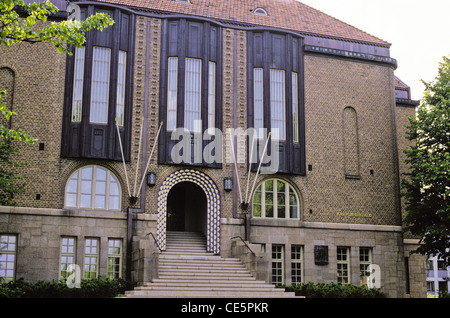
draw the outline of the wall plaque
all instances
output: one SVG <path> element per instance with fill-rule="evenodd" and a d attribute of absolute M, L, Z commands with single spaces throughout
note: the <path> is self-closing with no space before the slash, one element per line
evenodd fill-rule
<path fill-rule="evenodd" d="M 328 263 L 328 246 L 314 246 L 314 256 L 315 264 L 318 265 L 327 265 Z"/>

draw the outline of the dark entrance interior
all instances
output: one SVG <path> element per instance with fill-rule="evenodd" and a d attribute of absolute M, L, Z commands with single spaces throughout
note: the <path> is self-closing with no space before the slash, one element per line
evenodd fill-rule
<path fill-rule="evenodd" d="M 181 182 L 172 187 L 168 195 L 167 206 L 167 231 L 174 231 L 200 232 L 206 235 L 207 213 L 207 201 L 206 196 L 201 187 L 194 183 L 190 182 Z"/>

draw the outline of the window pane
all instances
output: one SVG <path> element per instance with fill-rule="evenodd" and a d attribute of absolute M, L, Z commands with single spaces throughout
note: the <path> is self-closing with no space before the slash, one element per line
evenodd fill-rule
<path fill-rule="evenodd" d="M 76 193 L 77 191 L 78 180 L 73 178 L 69 180 L 67 188 L 67 192 Z"/>
<path fill-rule="evenodd" d="M 268 192 L 272 192 L 273 190 L 273 180 L 269 180 L 265 182 L 265 191 Z"/>
<path fill-rule="evenodd" d="M 282 70 L 270 69 L 270 96 L 271 118 L 271 126 L 272 138 L 284 140 L 285 138 L 285 72 Z"/>
<path fill-rule="evenodd" d="M 110 68 L 110 60 L 111 48 L 93 47 L 92 78 L 91 95 L 90 118 L 90 122 L 105 124 L 107 123 L 109 92 Z"/>
<path fill-rule="evenodd" d="M 110 196 L 109 203 L 109 209 L 114 210 L 119 210 L 120 208 L 120 199 L 117 195 L 117 197 Z"/>
<path fill-rule="evenodd" d="M 125 97 L 125 92 L 126 70 L 126 66 L 127 52 L 123 51 L 119 51 L 118 71 L 117 86 L 117 95 L 116 110 L 116 114 L 117 122 L 119 126 L 124 126 L 124 119 Z"/>
<path fill-rule="evenodd" d="M 96 170 L 96 180 L 106 181 L 107 179 L 107 170 L 106 170 L 102 168 L 97 167 Z"/>
<path fill-rule="evenodd" d="M 167 105 L 167 130 L 175 130 L 177 125 L 177 97 L 178 75 L 178 57 L 168 57 L 168 82 Z"/>
<path fill-rule="evenodd" d="M 84 76 L 85 48 L 86 47 L 76 48 L 75 53 L 74 76 L 73 90 L 72 103 L 72 122 L 81 122 L 82 108 L 83 82 Z"/>
<path fill-rule="evenodd" d="M 199 122 L 201 119 L 201 60 L 196 59 L 186 58 L 185 83 L 185 112 L 184 125 L 186 129 L 192 132 L 197 132 L 201 131 L 201 127 L 199 126 Z"/>
<path fill-rule="evenodd" d="M 290 214 L 290 218 L 298 218 L 298 208 L 296 196 L 292 188 L 289 188 L 289 204 Z"/>
<path fill-rule="evenodd" d="M 110 195 L 118 195 L 120 194 L 119 187 L 117 183 L 112 181 L 113 177 L 111 177 L 110 186 Z"/>
<path fill-rule="evenodd" d="M 86 168 L 82 168 L 82 179 L 87 180 L 92 180 L 93 174 L 93 167 L 84 167 Z"/>
<path fill-rule="evenodd" d="M 105 196 L 103 195 L 96 195 L 95 198 L 95 208 L 98 209 L 104 209 L 106 208 L 105 204 L 106 204 Z"/>
<path fill-rule="evenodd" d="M 299 123 L 298 118 L 299 114 L 298 101 L 298 74 L 293 72 L 292 75 L 292 102 L 293 134 L 293 141 L 295 142 L 299 142 Z"/>
<path fill-rule="evenodd" d="M 66 206 L 69 207 L 77 207 L 77 194 L 75 193 L 66 193 Z"/>
<path fill-rule="evenodd" d="M 264 121 L 263 120 L 263 107 L 264 109 L 263 100 L 263 69 L 259 68 L 254 68 L 254 127 L 256 131 L 258 138 L 262 138 L 263 136 Z"/>
<path fill-rule="evenodd" d="M 91 194 L 92 190 L 92 181 L 88 181 L 82 180 L 81 185 L 81 193 L 84 194 Z"/>
<path fill-rule="evenodd" d="M 83 208 L 90 208 L 91 206 L 91 195 L 86 195 L 82 194 L 80 197 L 80 207 Z"/>
<path fill-rule="evenodd" d="M 216 64 L 213 62 L 209 62 L 208 86 L 208 128 L 215 128 L 215 109 L 216 95 L 215 91 L 216 77 Z"/>

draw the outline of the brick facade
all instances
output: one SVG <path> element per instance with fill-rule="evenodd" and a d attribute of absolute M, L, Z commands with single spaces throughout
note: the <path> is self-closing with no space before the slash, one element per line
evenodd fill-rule
<path fill-rule="evenodd" d="M 336 281 L 336 246 L 349 246 L 351 253 L 351 282 L 359 285 L 358 247 L 373 247 L 373 262 L 382 268 L 382 288 L 390 297 L 404 297 L 406 289 L 400 203 L 399 179 L 403 158 L 402 151 L 407 145 L 401 136 L 405 113 L 410 114 L 413 109 L 395 107 L 393 65 L 314 53 L 304 53 L 304 87 L 306 162 L 309 167 L 306 176 L 282 175 L 260 175 L 258 181 L 275 177 L 288 181 L 296 190 L 300 201 L 299 220 L 250 220 L 250 242 L 265 250 L 263 267 L 257 274 L 270 282 L 270 249 L 273 244 L 284 244 L 287 256 L 291 245 L 303 245 L 305 250 L 305 281 Z M 20 127 L 39 140 L 34 146 L 22 146 L 17 158 L 28 163 L 22 170 L 27 176 L 26 193 L 17 196 L 18 208 L 0 207 L 0 233 L 16 233 L 19 238 L 16 276 L 29 280 L 58 279 L 60 236 L 78 236 L 78 262 L 82 264 L 84 237 L 99 237 L 104 248 L 107 237 L 123 238 L 123 272 L 133 271 L 135 282 L 147 277 L 137 255 L 153 244 L 149 232 L 156 236 L 158 191 L 167 177 L 183 167 L 157 164 L 157 146 L 148 170 L 156 173 L 156 186 L 148 187 L 144 181 L 142 194 L 135 206 L 129 206 L 125 173 L 122 162 L 88 159 L 61 158 L 61 137 L 67 57 L 46 44 L 21 44 L 8 48 L 0 47 L 0 74 L 6 74 L 6 67 L 14 71 L 14 84 L 1 82 L 9 92 L 13 90 L 13 109 L 19 114 L 12 122 L 12 128 Z M 138 14 L 135 18 L 135 34 L 132 119 L 131 160 L 125 164 L 132 193 L 137 169 L 138 173 L 137 185 L 149 157 L 159 125 L 161 40 L 162 18 Z M 222 27 L 222 85 L 223 127 L 219 127 L 224 133 L 228 127 L 247 129 L 247 31 L 240 28 Z M 105 167 L 117 176 L 122 189 L 121 212 L 73 210 L 64 207 L 65 186 L 73 172 L 86 165 L 97 165 Z M 221 169 L 194 168 L 211 178 L 219 190 L 222 222 L 221 233 L 221 255 L 234 256 L 230 238 L 237 235 L 245 236 L 244 220 L 239 207 L 239 194 L 232 163 L 226 162 Z M 349 127 L 358 135 L 350 156 L 355 163 L 352 169 L 358 174 L 346 175 L 345 139 L 347 132 L 344 111 L 347 107 L 353 109 L 356 121 Z M 330 264 L 326 266 L 314 265 L 314 245 L 328 245 Z M 244 192 L 247 179 L 247 164 L 238 164 L 240 183 Z M 233 191 L 224 191 L 224 177 L 234 177 Z M 140 126 L 144 130 L 143 149 L 138 167 Z M 131 228 L 134 245 L 125 245 Z M 133 264 L 124 261 L 133 247 Z M 106 274 L 105 262 L 100 265 L 100 275 Z M 134 222 L 127 223 L 128 207 Z M 286 260 L 287 278 L 289 274 L 290 255 Z M 413 297 L 423 295 L 419 287 Z M 39 143 L 44 143 L 44 150 L 39 150 Z M 107 257 L 103 250 L 100 259 Z"/>

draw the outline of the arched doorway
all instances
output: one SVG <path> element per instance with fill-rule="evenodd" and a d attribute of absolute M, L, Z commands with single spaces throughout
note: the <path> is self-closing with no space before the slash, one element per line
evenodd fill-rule
<path fill-rule="evenodd" d="M 202 209 L 194 209 L 195 201 L 190 209 L 185 209 L 184 218 L 186 218 L 186 211 L 189 218 L 202 225 L 203 231 L 206 231 L 207 247 L 207 251 L 212 252 L 216 254 L 220 254 L 220 219 L 221 215 L 220 206 L 220 196 L 218 188 L 211 178 L 204 173 L 196 170 L 186 169 L 176 171 L 168 176 L 161 186 L 158 193 L 158 200 L 157 207 L 158 211 L 157 226 L 157 241 L 159 246 L 162 250 L 166 250 L 166 233 L 168 225 L 168 218 L 167 209 L 172 207 L 174 203 L 168 196 L 175 196 L 177 192 L 181 193 L 192 190 L 196 186 L 201 189 L 194 190 L 198 192 L 201 190 L 204 194 L 206 198 L 206 217 L 197 215 Z M 183 225 L 188 228 L 198 227 L 198 224 L 193 225 L 185 220 Z M 176 191 L 172 194 L 169 194 L 173 188 Z M 177 187 L 178 183 L 181 186 Z"/>
<path fill-rule="evenodd" d="M 203 233 L 206 237 L 207 231 L 207 202 L 205 193 L 200 186 L 192 182 L 180 182 L 171 188 L 168 195 L 167 202 L 167 231 L 175 231 L 198 232 Z"/>

